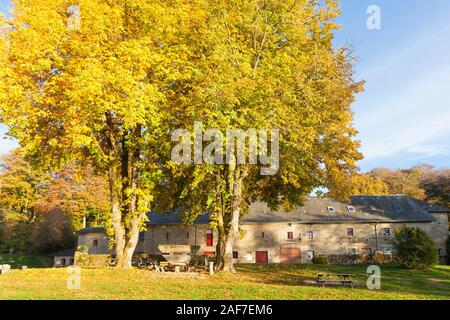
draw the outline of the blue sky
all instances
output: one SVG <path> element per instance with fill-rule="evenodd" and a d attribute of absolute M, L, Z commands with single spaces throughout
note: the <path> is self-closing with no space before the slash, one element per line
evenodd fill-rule
<path fill-rule="evenodd" d="M 359 61 L 355 64 L 356 78 L 367 80 L 365 93 L 359 94 L 353 108 L 355 115 L 355 126 L 360 132 L 359 137 L 365 157 L 359 164 L 363 171 L 382 166 L 394 168 L 401 167 L 408 167 L 421 163 L 429 163 L 439 167 L 450 167 L 450 1 L 446 0 L 341 0 L 342 16 L 337 20 L 343 28 L 336 33 L 335 45 L 352 44 Z M 377 5 L 381 10 L 381 30 L 369 30 L 365 24 L 369 15 L 365 12 L 370 5 Z M 0 153 L 6 152 L 15 146 L 14 141 L 0 140 Z M 0 11 L 7 12 L 8 0 L 0 0 Z M 6 127 L 0 127 L 0 136 L 5 133 Z"/>

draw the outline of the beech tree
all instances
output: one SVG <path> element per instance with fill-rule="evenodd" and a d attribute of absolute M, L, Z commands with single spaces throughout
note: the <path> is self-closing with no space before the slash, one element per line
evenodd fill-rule
<path fill-rule="evenodd" d="M 40 167 L 54 169 L 72 161 L 90 161 L 96 169 L 108 176 L 113 230 L 112 236 L 119 268 L 130 266 L 132 255 L 137 244 L 139 231 L 148 211 L 159 176 L 158 149 L 162 144 L 159 134 L 166 132 L 164 119 L 169 107 L 170 96 L 176 95 L 184 79 L 191 77 L 185 44 L 192 36 L 198 18 L 185 1 L 81 0 L 13 0 L 12 19 L 1 19 L 0 44 L 1 51 L 0 64 L 0 121 L 9 126 L 9 135 L 17 139 L 27 157 Z"/>
<path fill-rule="evenodd" d="M 348 201 L 350 196 L 359 195 L 389 195 L 389 186 L 379 177 L 374 177 L 369 174 L 355 173 L 349 174 L 331 170 L 329 173 L 329 177 L 327 186 L 329 190 L 326 194 L 327 197 Z"/>
<path fill-rule="evenodd" d="M 209 6 L 204 8 L 207 28 L 202 29 L 202 58 L 195 66 L 197 71 L 190 80 L 191 91 L 181 103 L 178 119 L 179 126 L 192 132 L 195 120 L 203 123 L 203 133 L 212 128 L 219 128 L 225 137 L 225 129 L 257 130 L 262 129 L 279 130 L 279 170 L 272 175 L 261 176 L 261 169 L 267 167 L 263 164 L 239 163 L 236 151 L 227 158 L 225 164 L 171 165 L 173 182 L 169 188 L 175 193 L 173 206 L 181 208 L 186 221 L 191 221 L 200 214 L 209 212 L 213 226 L 217 227 L 219 238 L 216 256 L 218 270 L 234 271 L 232 255 L 233 243 L 240 235 L 239 223 L 241 216 L 247 212 L 249 203 L 254 200 L 264 200 L 273 208 L 280 206 L 288 208 L 301 204 L 304 196 L 310 193 L 314 188 L 327 183 L 327 171 L 334 169 L 349 174 L 355 170 L 355 163 L 361 156 L 357 150 L 359 144 L 354 139 L 356 132 L 352 125 L 352 114 L 350 107 L 356 93 L 362 89 L 362 83 L 353 81 L 351 51 L 345 48 L 334 49 L 332 45 L 333 33 L 337 26 L 333 21 L 339 14 L 337 1 L 254 1 L 234 0 L 230 1 L 208 1 Z"/>
<path fill-rule="evenodd" d="M 425 190 L 421 187 L 421 183 L 425 176 L 425 171 L 419 166 L 408 169 L 399 169 L 377 168 L 368 173 L 372 176 L 376 178 L 381 178 L 388 187 L 390 194 L 405 194 L 417 199 L 422 200 L 426 199 L 426 194 Z"/>
<path fill-rule="evenodd" d="M 82 162 L 88 159 L 96 169 L 108 175 L 114 244 L 119 267 L 129 267 L 141 226 L 155 196 L 167 200 L 177 190 L 180 200 L 173 204 L 185 209 L 186 220 L 191 220 L 206 207 L 219 231 L 218 267 L 232 272 L 232 245 L 239 233 L 239 220 L 253 199 L 265 200 L 272 207 L 297 205 L 314 187 L 326 184 L 326 173 L 333 168 L 351 174 L 359 157 L 350 107 L 356 93 L 362 89 L 362 83 L 353 82 L 351 51 L 345 48 L 333 49 L 332 38 L 337 26 L 333 21 L 338 15 L 338 1 L 294 0 L 289 1 L 263 0 L 130 1 L 120 0 L 16 0 L 12 19 L 2 19 L 0 69 L 0 118 L 10 129 L 9 134 L 18 139 L 26 155 L 42 168 L 59 168 L 72 161 Z M 192 129 L 195 121 L 202 121 L 205 134 L 208 128 L 279 131 L 279 167 L 273 175 L 261 176 L 266 164 L 241 163 L 236 152 L 228 154 L 226 164 L 178 165 L 170 162 L 170 132 L 179 128 Z"/>

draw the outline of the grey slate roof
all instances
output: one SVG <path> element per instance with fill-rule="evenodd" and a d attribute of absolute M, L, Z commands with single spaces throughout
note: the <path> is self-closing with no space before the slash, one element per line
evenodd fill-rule
<path fill-rule="evenodd" d="M 78 231 L 78 234 L 98 233 L 106 233 L 106 229 L 103 227 L 87 227 Z"/>
<path fill-rule="evenodd" d="M 331 199 L 312 197 L 305 199 L 304 206 L 288 212 L 280 210 L 276 211 L 271 211 L 265 203 L 260 202 L 256 202 L 251 205 L 249 209 L 249 213 L 242 218 L 241 223 L 246 224 L 273 223 L 291 222 L 294 223 L 315 223 L 315 224 L 355 222 L 355 223 L 374 222 L 432 222 L 434 219 L 430 212 L 446 213 L 450 213 L 450 209 L 441 206 L 433 205 L 409 197 L 404 195 L 393 195 L 391 196 L 352 196 L 349 203 L 344 202 Z M 175 210 L 169 213 L 164 213 L 150 212 L 148 215 L 149 220 L 147 225 L 171 225 L 182 224 L 183 222 L 180 216 L 180 210 Z M 91 227 L 82 229 L 78 234 L 97 233 L 105 233 L 105 228 L 101 227 Z M 196 219 L 193 224 L 200 225 L 204 225 L 209 223 L 209 218 L 208 214 L 203 214 Z M 347 206 L 353 206 L 356 211 L 350 212 Z M 326 207 L 333 207 L 335 211 L 331 212 Z"/>
<path fill-rule="evenodd" d="M 427 206 L 429 212 L 438 213 L 450 213 L 450 209 L 439 205 L 429 204 Z"/>
<path fill-rule="evenodd" d="M 352 222 L 428 222 L 433 221 L 433 216 L 419 203 L 415 200 L 406 196 L 353 196 L 349 204 L 337 200 L 312 197 L 305 200 L 304 206 L 290 212 L 278 211 L 272 211 L 263 203 L 253 203 L 249 210 L 249 214 L 242 218 L 242 223 L 269 223 L 286 222 L 309 223 L 329 223 Z M 355 211 L 351 212 L 347 209 L 348 205 L 354 207 Z M 326 207 L 333 207 L 335 211 L 331 212 Z"/>
<path fill-rule="evenodd" d="M 175 210 L 169 213 L 164 213 L 150 212 L 147 216 L 149 220 L 150 221 L 146 224 L 153 225 L 167 225 L 182 224 L 183 222 L 180 216 L 180 210 Z M 193 224 L 209 224 L 209 218 L 208 214 L 204 214 L 196 218 Z"/>
<path fill-rule="evenodd" d="M 264 202 L 256 202 L 251 205 L 249 209 L 249 213 L 242 218 L 242 224 L 275 223 L 287 222 L 306 223 L 324 223 L 365 222 L 428 222 L 433 221 L 433 216 L 428 212 L 430 205 L 424 202 L 416 200 L 404 195 L 396 195 L 392 196 L 352 196 L 350 204 L 332 199 L 312 197 L 306 199 L 303 207 L 287 212 L 281 210 L 275 211 L 271 211 Z M 161 214 L 155 212 L 149 213 L 149 225 L 159 225 L 164 224 L 169 225 L 182 223 L 179 215 L 180 211 L 178 210 L 171 213 Z M 206 213 L 195 220 L 194 224 L 209 224 L 209 218 Z M 355 212 L 349 212 L 347 206 L 354 206 Z M 330 213 L 327 207 L 333 207 L 334 211 Z"/>
<path fill-rule="evenodd" d="M 421 205 L 429 212 L 438 213 L 446 213 L 450 214 L 450 208 L 445 207 L 443 206 L 432 204 L 430 204 L 424 201 L 416 200 Z"/>

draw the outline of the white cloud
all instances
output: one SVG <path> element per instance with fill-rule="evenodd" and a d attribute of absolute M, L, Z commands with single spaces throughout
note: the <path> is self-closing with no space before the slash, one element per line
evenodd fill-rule
<path fill-rule="evenodd" d="M 425 39 L 417 39 L 417 43 L 411 47 L 404 43 L 405 49 L 390 51 L 391 57 L 383 63 L 368 68 L 363 72 L 367 77 L 367 91 L 360 96 L 356 105 L 355 125 L 360 132 L 360 138 L 363 144 L 362 151 L 368 161 L 389 157 L 401 160 L 420 160 L 442 155 L 450 155 L 450 43 L 442 40 L 443 36 L 450 39 L 450 29 L 448 26 L 431 35 L 424 34 Z"/>

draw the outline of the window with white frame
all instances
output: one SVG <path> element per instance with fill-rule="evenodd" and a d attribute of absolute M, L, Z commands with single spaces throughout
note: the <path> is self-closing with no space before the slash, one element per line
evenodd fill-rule
<path fill-rule="evenodd" d="M 307 239 L 311 239 L 310 240 L 314 239 L 314 235 L 313 231 L 307 231 L 306 235 Z"/>
<path fill-rule="evenodd" d="M 313 250 L 309 250 L 309 252 L 308 250 L 306 254 L 307 256 L 307 260 L 312 260 L 314 257 L 314 252 Z"/>
<path fill-rule="evenodd" d="M 327 209 L 328 212 L 335 212 L 335 208 L 332 206 L 328 206 Z"/>
<path fill-rule="evenodd" d="M 391 247 L 384 247 L 383 249 L 383 253 L 386 255 L 392 255 L 393 253 L 393 248 Z"/>
<path fill-rule="evenodd" d="M 355 207 L 351 206 L 347 206 L 347 211 L 351 213 L 357 212 L 356 211 Z"/>

